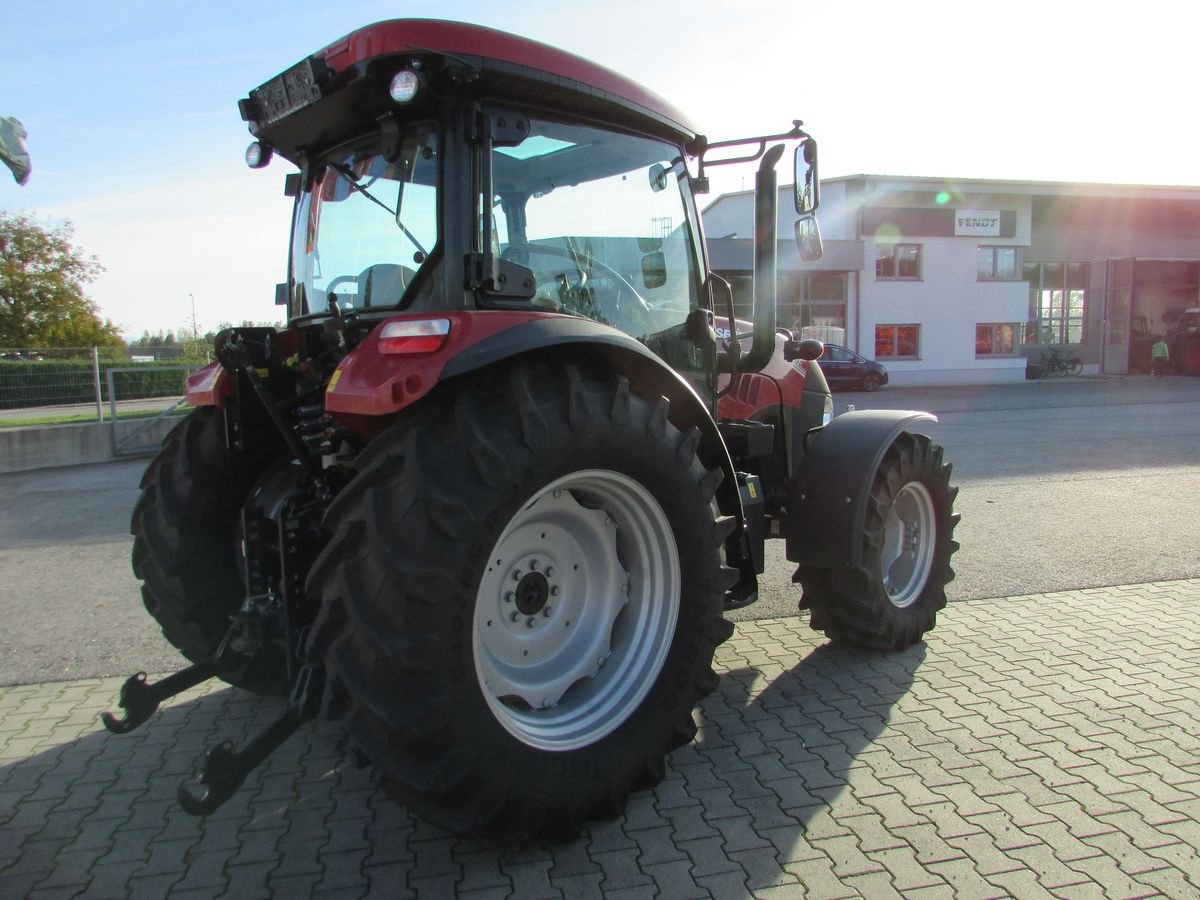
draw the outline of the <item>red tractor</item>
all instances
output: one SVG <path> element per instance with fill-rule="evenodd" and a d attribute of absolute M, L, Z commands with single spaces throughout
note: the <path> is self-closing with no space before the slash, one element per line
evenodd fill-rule
<path fill-rule="evenodd" d="M 793 147 L 800 254 L 819 256 L 817 146 L 797 122 L 782 134 L 711 143 L 672 105 L 618 74 L 554 48 L 484 28 L 449 22 L 401 19 L 350 33 L 252 92 L 239 106 L 255 139 L 246 156 L 253 168 L 280 156 L 299 170 L 286 178 L 295 203 L 288 275 L 276 298 L 289 309 L 286 329 L 236 328 L 217 336 L 217 362 L 189 379 L 190 412 L 147 469 L 133 520 L 133 563 L 148 610 L 193 665 L 155 684 L 131 677 L 109 729 L 124 732 L 144 721 L 162 700 L 210 677 L 288 700 L 278 720 L 238 752 L 226 742 L 208 753 L 197 794 L 181 787 L 181 803 L 201 815 L 221 805 L 254 766 L 313 715 L 341 719 L 355 748 L 401 802 L 452 831 L 566 839 L 590 818 L 618 813 L 629 794 L 663 778 L 666 753 L 694 738 L 694 707 L 714 688 L 713 651 L 733 630 L 722 612 L 755 600 L 766 538 L 784 538 L 813 625 L 834 640 L 877 649 L 907 648 L 933 627 L 952 573 L 955 492 L 939 446 L 912 430 L 928 413 L 869 410 L 833 418 L 831 396 L 816 360 L 823 347 L 776 329 L 775 296 L 777 182 L 774 169 L 787 147 Z M 713 164 L 758 161 L 753 317 L 736 320 L 729 286 L 710 271 L 695 198 Z"/>

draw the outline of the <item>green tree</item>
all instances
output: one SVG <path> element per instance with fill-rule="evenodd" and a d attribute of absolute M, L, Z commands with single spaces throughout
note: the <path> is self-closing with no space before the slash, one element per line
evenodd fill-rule
<path fill-rule="evenodd" d="M 0 347 L 122 347 L 123 343 L 118 327 L 109 320 L 101 320 L 96 304 L 86 296 L 85 288 L 104 269 L 94 256 L 87 256 L 72 243 L 73 231 L 69 223 L 63 222 L 48 229 L 40 226 L 32 217 L 0 211 Z"/>

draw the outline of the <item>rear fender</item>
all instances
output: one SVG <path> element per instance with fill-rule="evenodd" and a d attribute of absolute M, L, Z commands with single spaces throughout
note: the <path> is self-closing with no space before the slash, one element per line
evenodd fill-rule
<path fill-rule="evenodd" d="M 455 371 L 446 371 L 452 365 L 461 367 L 463 359 L 471 359 L 480 352 L 480 348 L 510 330 L 526 327 L 538 318 L 547 317 L 560 318 L 544 313 L 496 311 L 409 314 L 390 317 L 372 330 L 337 366 L 326 387 L 325 402 L 326 412 L 336 418 L 346 418 L 348 425 L 374 418 L 386 420 L 425 397 L 445 378 L 453 377 Z M 384 353 L 380 346 L 380 335 L 388 324 L 393 322 L 449 320 L 450 328 L 443 345 L 437 350 L 420 353 Z"/>
<path fill-rule="evenodd" d="M 812 442 L 801 464 L 790 498 L 786 545 L 787 558 L 795 562 L 828 568 L 854 568 L 862 563 L 862 537 L 865 526 L 867 504 L 874 478 L 885 453 L 899 435 L 916 422 L 937 422 L 936 416 L 926 412 L 897 410 L 866 410 L 842 414 L 822 429 Z"/>
<path fill-rule="evenodd" d="M 637 392 L 646 396 L 664 396 L 671 402 L 671 422 L 684 433 L 694 427 L 700 432 L 699 457 L 708 468 L 720 467 L 726 476 L 716 496 L 722 513 L 744 519 L 733 465 L 726 446 L 706 405 L 692 387 L 674 370 L 642 344 L 620 331 L 579 317 L 539 315 L 519 325 L 493 334 L 458 355 L 445 366 L 444 378 L 460 377 L 488 366 L 528 355 L 543 359 L 556 354 L 565 361 L 590 359 L 602 362 L 602 368 L 626 376 Z"/>
<path fill-rule="evenodd" d="M 223 408 L 232 393 L 234 378 L 222 366 L 219 362 L 213 362 L 189 374 L 186 383 L 186 401 L 192 407 L 211 406 Z"/>

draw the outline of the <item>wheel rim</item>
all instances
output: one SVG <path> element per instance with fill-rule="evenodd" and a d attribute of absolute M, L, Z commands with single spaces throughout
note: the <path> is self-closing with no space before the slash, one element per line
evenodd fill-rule
<path fill-rule="evenodd" d="M 882 568 L 884 588 L 893 605 L 899 608 L 909 607 L 919 598 L 927 582 L 932 566 L 936 536 L 935 507 L 929 491 L 922 483 L 913 481 L 905 484 L 895 497 L 884 523 L 884 542 L 882 552 Z"/>
<path fill-rule="evenodd" d="M 548 750 L 568 750 L 590 745 L 620 726 L 642 702 L 661 670 L 673 639 L 680 608 L 681 579 L 678 550 L 669 520 L 654 496 L 636 480 L 610 470 L 582 470 L 554 481 L 534 495 L 512 518 L 494 547 L 479 588 L 473 623 L 473 646 L 477 675 L 486 701 L 499 722 L 524 744 Z"/>

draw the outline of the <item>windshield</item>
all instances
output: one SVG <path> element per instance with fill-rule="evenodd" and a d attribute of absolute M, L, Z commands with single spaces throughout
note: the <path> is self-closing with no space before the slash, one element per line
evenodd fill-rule
<path fill-rule="evenodd" d="M 532 304 L 540 308 L 586 316 L 614 326 L 642 340 L 683 322 L 699 304 L 698 255 L 680 184 L 685 165 L 678 148 L 658 141 L 596 129 L 589 126 L 532 119 L 529 137 L 515 147 L 498 147 L 492 154 L 493 226 L 494 248 L 502 259 L 531 269 L 537 282 Z"/>
<path fill-rule="evenodd" d="M 327 158 L 325 172 L 297 206 L 292 255 L 293 292 L 303 291 L 302 313 L 330 311 L 334 302 L 340 312 L 400 306 L 418 273 L 426 264 L 439 241 L 437 212 L 438 138 L 433 126 L 415 126 L 402 138 L 400 155 L 394 161 L 356 149 Z M 411 297 L 403 305 L 412 306 Z"/>

